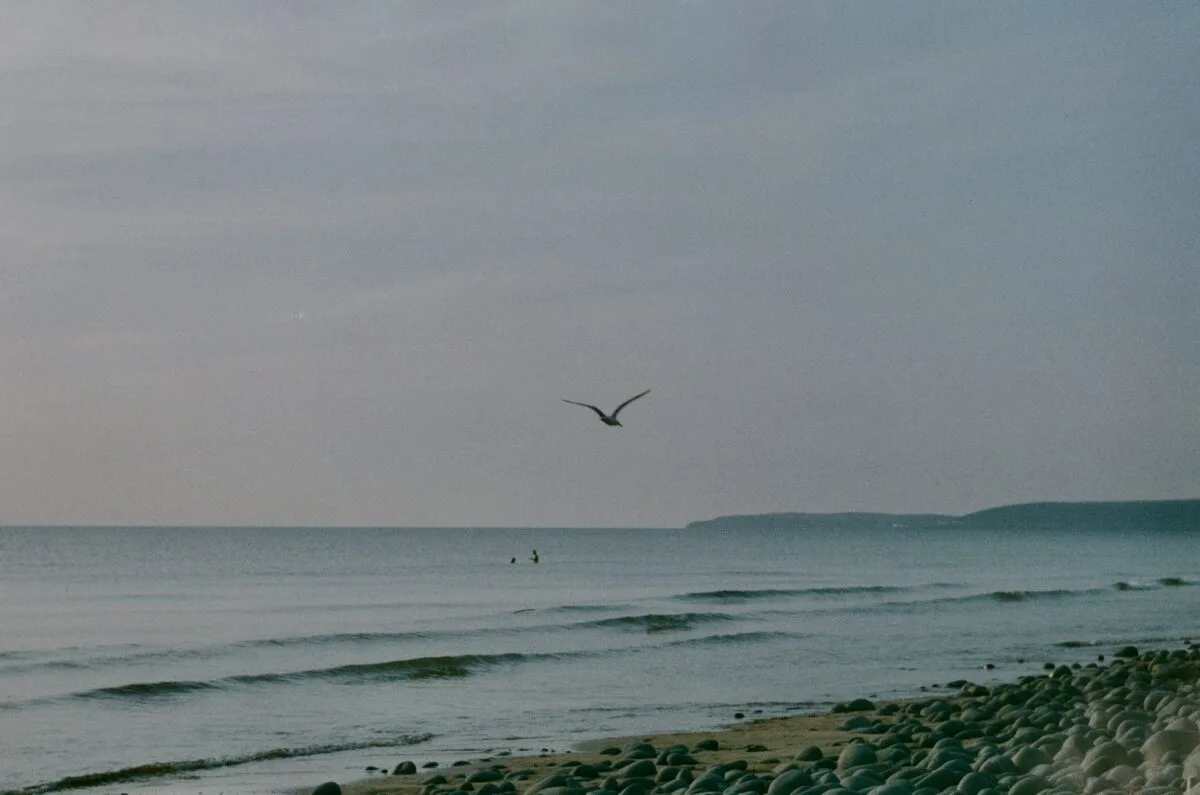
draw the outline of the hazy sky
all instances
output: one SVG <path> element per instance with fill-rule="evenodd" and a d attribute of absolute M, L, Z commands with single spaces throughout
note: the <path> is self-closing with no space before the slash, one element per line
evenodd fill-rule
<path fill-rule="evenodd" d="M 1010 501 L 1200 497 L 1200 6 L 1194 2 L 746 2 L 593 0 L 528 2 L 88 2 L 5 3 L 0 16 L 0 523 L 673 526 L 726 513 L 864 510 L 964 512 Z M 649 387 L 613 429 L 562 397 L 612 406 Z"/>

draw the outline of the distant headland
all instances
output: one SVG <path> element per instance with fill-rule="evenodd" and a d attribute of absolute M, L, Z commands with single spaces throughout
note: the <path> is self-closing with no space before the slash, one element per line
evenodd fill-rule
<path fill-rule="evenodd" d="M 923 514 L 899 514 L 860 512 L 828 513 L 775 513 L 724 516 L 687 524 L 685 529 L 777 529 L 782 530 L 823 528 L 898 529 L 922 527 L 983 528 L 1049 528 L 1098 527 L 1134 530 L 1192 530 L 1200 532 L 1200 499 L 1092 502 L 1041 502 L 998 506 L 963 515 Z"/>

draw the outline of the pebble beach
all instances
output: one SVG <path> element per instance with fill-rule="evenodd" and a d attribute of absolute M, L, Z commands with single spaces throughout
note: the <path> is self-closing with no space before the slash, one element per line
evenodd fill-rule
<path fill-rule="evenodd" d="M 1046 666 L 1044 673 L 989 687 L 964 680 L 933 687 L 922 698 L 876 703 L 864 698 L 840 703 L 827 713 L 755 720 L 743 717 L 723 731 L 666 734 L 590 743 L 570 752 L 492 756 L 438 767 L 409 758 L 367 772 L 367 778 L 351 783 L 326 782 L 301 792 L 316 795 L 589 795 L 711 795 L 1005 795 L 1142 793 L 1146 795 L 1200 795 L 1200 644 L 1191 643 L 1181 648 L 1146 651 L 1127 646 L 1090 664 Z"/>

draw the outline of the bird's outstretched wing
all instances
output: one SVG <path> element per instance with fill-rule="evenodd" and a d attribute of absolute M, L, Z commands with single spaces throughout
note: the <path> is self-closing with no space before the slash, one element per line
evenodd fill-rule
<path fill-rule="evenodd" d="M 620 411 L 629 404 L 649 393 L 649 389 L 628 399 L 619 405 L 612 413 L 612 418 L 615 419 Z"/>
<path fill-rule="evenodd" d="M 594 411 L 602 419 L 606 418 L 604 412 L 597 407 L 589 404 L 563 399 L 564 402 L 575 405 L 586 407 Z"/>

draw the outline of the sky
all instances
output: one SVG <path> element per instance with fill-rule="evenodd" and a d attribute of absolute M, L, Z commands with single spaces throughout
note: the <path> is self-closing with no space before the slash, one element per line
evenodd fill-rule
<path fill-rule="evenodd" d="M 749 2 L 590 0 L 487 2 L 45 2 L 0 6 L 0 524 L 676 527 L 718 515 L 783 511 L 966 512 L 1015 501 L 1200 498 L 1200 6 L 1193 2 Z M 612 428 L 563 398 L 612 407 L 648 388 Z"/>

